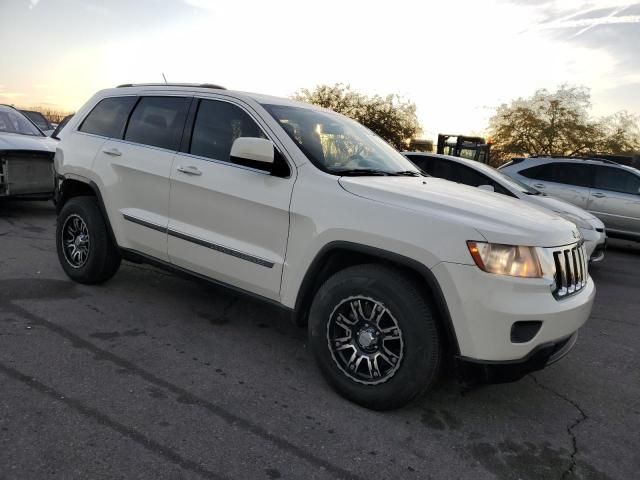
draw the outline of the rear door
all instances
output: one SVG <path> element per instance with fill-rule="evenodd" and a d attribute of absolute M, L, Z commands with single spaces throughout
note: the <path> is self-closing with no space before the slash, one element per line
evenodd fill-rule
<path fill-rule="evenodd" d="M 589 201 L 589 210 L 603 221 L 607 229 L 622 233 L 640 235 L 640 176 L 621 168 L 610 166 L 594 166 L 595 171 L 594 182 Z"/>
<path fill-rule="evenodd" d="M 277 151 L 276 159 L 284 163 L 282 176 L 271 175 L 269 171 L 241 165 L 229 156 L 232 144 L 237 137 L 257 137 L 268 138 L 258 116 L 244 105 L 226 100 L 200 99 L 193 112 L 194 121 L 183 152 L 177 155 L 171 174 L 171 191 L 168 248 L 171 261 L 178 266 L 245 290 L 251 291 L 272 299 L 279 299 L 281 277 L 289 229 L 289 208 L 294 179 L 292 171 Z"/>
<path fill-rule="evenodd" d="M 592 167 L 586 163 L 563 162 L 550 162 L 520 171 L 519 174 L 532 180 L 528 183 L 542 192 L 565 200 L 587 210 L 589 199 L 590 189 L 592 178 Z"/>
<path fill-rule="evenodd" d="M 167 261 L 167 230 L 169 210 L 169 177 L 175 153 L 178 149 L 185 122 L 186 115 L 191 98 L 180 96 L 143 96 L 135 99 L 135 104 L 122 131 L 115 134 L 103 144 L 95 159 L 93 169 L 102 183 L 100 187 L 111 224 L 120 246 Z"/>

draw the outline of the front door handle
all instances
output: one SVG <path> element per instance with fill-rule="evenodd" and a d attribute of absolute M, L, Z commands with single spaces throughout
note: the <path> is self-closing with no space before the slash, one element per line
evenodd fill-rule
<path fill-rule="evenodd" d="M 603 193 L 597 192 L 598 193 L 593 193 L 592 196 L 598 198 L 603 198 L 607 196 Z"/>
<path fill-rule="evenodd" d="M 116 148 L 113 148 L 109 149 L 104 149 L 103 152 L 108 155 L 113 156 L 120 156 L 123 154 Z"/>
<path fill-rule="evenodd" d="M 197 167 L 193 166 L 180 166 L 176 169 L 180 172 L 190 175 L 194 175 L 198 176 L 203 174 L 202 173 Z"/>
<path fill-rule="evenodd" d="M 538 183 L 533 185 L 535 188 L 545 188 L 545 185 L 543 184 Z"/>

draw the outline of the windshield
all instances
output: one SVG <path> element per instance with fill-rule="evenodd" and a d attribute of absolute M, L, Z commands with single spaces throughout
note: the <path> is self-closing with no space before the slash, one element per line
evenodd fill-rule
<path fill-rule="evenodd" d="M 420 171 L 408 160 L 378 136 L 358 123 L 335 113 L 320 111 L 310 108 L 275 105 L 262 105 L 276 119 L 291 138 L 300 148 L 310 161 L 323 171 L 337 175 L 355 174 L 362 175 L 395 175 L 399 174 L 420 175 Z"/>
<path fill-rule="evenodd" d="M 33 122 L 36 126 L 42 130 L 48 130 L 52 128 L 48 121 L 41 113 L 33 111 L 24 111 L 20 111 Z"/>
<path fill-rule="evenodd" d="M 22 134 L 32 136 L 43 136 L 41 132 L 26 118 L 22 114 L 11 108 L 4 106 L 0 106 L 0 132 Z"/>

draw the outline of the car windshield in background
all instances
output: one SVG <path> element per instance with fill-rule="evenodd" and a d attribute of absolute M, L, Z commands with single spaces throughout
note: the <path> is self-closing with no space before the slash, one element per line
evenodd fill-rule
<path fill-rule="evenodd" d="M 43 134 L 26 118 L 20 113 L 12 108 L 4 106 L 0 106 L 0 133 L 12 133 L 33 136 L 43 136 Z"/>
<path fill-rule="evenodd" d="M 542 193 L 539 191 L 532 187 L 531 187 L 520 181 L 510 177 L 498 170 L 484 164 L 478 162 L 477 168 L 484 171 L 488 174 L 498 178 L 500 182 L 520 192 L 530 195 L 538 195 Z"/>
<path fill-rule="evenodd" d="M 21 110 L 20 112 L 22 113 L 29 119 L 39 128 L 44 131 L 53 129 L 51 125 L 44 115 L 39 112 L 33 111 L 29 111 Z"/>
<path fill-rule="evenodd" d="M 416 167 L 382 139 L 366 128 L 356 122 L 339 115 L 309 108 L 277 105 L 262 105 L 276 119 L 291 138 L 300 148 L 313 164 L 325 172 L 337 175 L 396 175 L 417 176 L 422 174 Z"/>

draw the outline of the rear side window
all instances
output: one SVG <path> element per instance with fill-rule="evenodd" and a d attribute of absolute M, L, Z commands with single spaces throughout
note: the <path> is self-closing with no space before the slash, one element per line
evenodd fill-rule
<path fill-rule="evenodd" d="M 188 99 L 183 97 L 142 97 L 135 107 L 128 124 L 124 139 L 131 142 L 172 150 L 178 150 L 181 137 L 185 122 L 188 103 Z"/>
<path fill-rule="evenodd" d="M 126 96 L 124 97 L 114 97 L 104 99 L 98 103 L 85 119 L 79 129 L 82 132 L 113 138 L 121 138 L 122 133 L 127 119 L 137 99 L 135 96 Z"/>
<path fill-rule="evenodd" d="M 640 177 L 618 168 L 599 166 L 596 168 L 596 172 L 594 180 L 594 188 L 630 194 L 640 194 Z"/>
<path fill-rule="evenodd" d="M 590 187 L 591 183 L 591 166 L 573 163 L 552 162 L 523 170 L 519 173 L 526 177 L 538 180 L 554 182 L 583 187 Z"/>
<path fill-rule="evenodd" d="M 240 108 L 230 103 L 211 100 L 202 100 L 199 106 L 195 121 L 189 153 L 199 156 L 224 161 L 231 161 L 230 154 L 233 142 L 240 137 L 266 138 L 265 134 L 250 116 Z"/>

